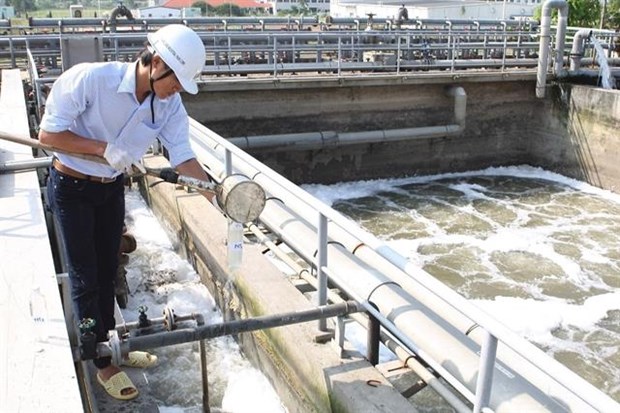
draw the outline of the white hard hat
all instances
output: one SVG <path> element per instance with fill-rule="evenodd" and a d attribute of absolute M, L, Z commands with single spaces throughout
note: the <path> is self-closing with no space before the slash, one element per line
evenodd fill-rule
<path fill-rule="evenodd" d="M 204 45 L 201 39 L 192 29 L 180 24 L 172 24 L 164 27 L 153 33 L 149 33 L 147 37 L 149 44 L 175 74 L 185 91 L 192 94 L 196 94 L 198 90 L 197 84 L 195 79 L 202 71 L 206 58 Z"/>

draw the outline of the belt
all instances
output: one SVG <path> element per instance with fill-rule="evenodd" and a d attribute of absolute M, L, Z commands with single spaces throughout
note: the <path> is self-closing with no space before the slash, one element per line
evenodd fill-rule
<path fill-rule="evenodd" d="M 106 184 L 109 183 L 116 182 L 117 177 L 112 178 L 104 177 L 100 177 L 87 175 L 77 171 L 63 164 L 56 158 L 54 158 L 52 164 L 53 167 L 60 173 L 70 177 L 82 180 L 86 180 L 98 183 Z"/>

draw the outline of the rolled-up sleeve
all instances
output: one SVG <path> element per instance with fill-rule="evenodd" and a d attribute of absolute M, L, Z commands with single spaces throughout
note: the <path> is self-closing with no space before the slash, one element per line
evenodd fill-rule
<path fill-rule="evenodd" d="M 46 102 L 45 112 L 40 124 L 40 128 L 46 131 L 55 133 L 68 130 L 81 113 L 85 111 L 87 105 L 88 99 L 87 93 L 89 89 L 87 72 L 83 71 L 84 65 L 76 65 L 61 75 L 55 82 Z"/>

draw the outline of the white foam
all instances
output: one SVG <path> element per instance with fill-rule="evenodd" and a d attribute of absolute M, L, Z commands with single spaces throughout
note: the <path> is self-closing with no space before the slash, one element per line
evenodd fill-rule
<path fill-rule="evenodd" d="M 135 321 L 138 315 L 137 308 L 141 305 L 147 305 L 149 318 L 161 317 L 164 308 L 168 306 L 177 315 L 188 315 L 195 312 L 203 313 L 208 323 L 222 322 L 222 316 L 207 288 L 200 283 L 200 278 L 188 262 L 182 259 L 174 252 L 172 243 L 164 230 L 137 192 L 131 191 L 126 194 L 127 225 L 137 241 L 137 250 L 130 254 L 130 261 L 126 268 L 130 295 L 127 308 L 121 311 L 126 321 Z M 208 362 L 210 397 L 223 397 L 223 410 L 232 413 L 257 412 L 282 413 L 286 411 L 267 379 L 241 355 L 238 345 L 229 336 L 208 340 Z M 196 342 L 154 349 L 160 360 L 159 366 L 145 371 L 153 390 L 156 394 L 160 411 L 166 413 L 180 413 L 201 408 L 202 382 L 200 372 L 200 358 Z"/>
<path fill-rule="evenodd" d="M 585 331 L 594 329 L 599 321 L 607 316 L 608 311 L 620 309 L 620 292 L 613 292 L 590 297 L 582 304 L 570 304 L 566 300 L 556 299 L 551 299 L 544 301 L 511 297 L 497 297 L 493 300 L 471 300 L 471 301 L 503 323 L 512 330 L 526 338 L 541 344 L 549 345 L 554 343 L 555 339 L 552 333 L 554 329 L 575 327 Z"/>

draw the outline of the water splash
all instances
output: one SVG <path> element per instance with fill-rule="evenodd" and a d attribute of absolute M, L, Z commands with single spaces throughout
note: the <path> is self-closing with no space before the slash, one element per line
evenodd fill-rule
<path fill-rule="evenodd" d="M 601 79 L 602 88 L 606 89 L 613 89 L 616 87 L 615 80 L 611 73 L 603 47 L 599 40 L 593 35 L 591 35 L 590 39 L 596 51 L 596 59 L 598 63 L 600 68 L 599 72 L 599 76 Z"/>

